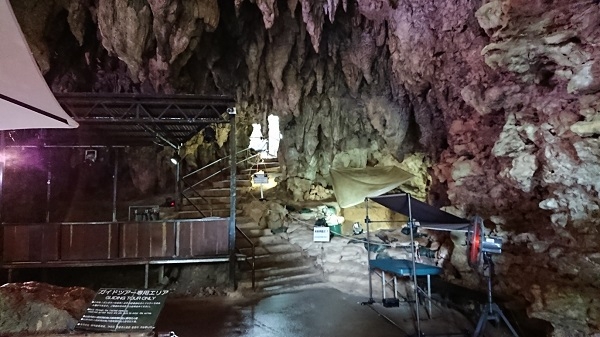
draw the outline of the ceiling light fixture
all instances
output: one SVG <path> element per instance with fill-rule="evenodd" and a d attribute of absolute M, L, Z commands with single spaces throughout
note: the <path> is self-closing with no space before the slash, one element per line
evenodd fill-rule
<path fill-rule="evenodd" d="M 174 165 L 178 165 L 180 163 L 181 159 L 181 158 L 176 152 L 170 159 L 171 163 Z"/>

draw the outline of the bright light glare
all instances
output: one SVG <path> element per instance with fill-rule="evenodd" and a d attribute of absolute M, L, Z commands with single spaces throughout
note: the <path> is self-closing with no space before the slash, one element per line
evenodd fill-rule
<path fill-rule="evenodd" d="M 2 162 L 8 165 L 9 163 L 13 163 L 18 160 L 18 156 L 15 153 L 11 152 L 2 152 L 4 153 L 0 153 L 0 162 Z"/>

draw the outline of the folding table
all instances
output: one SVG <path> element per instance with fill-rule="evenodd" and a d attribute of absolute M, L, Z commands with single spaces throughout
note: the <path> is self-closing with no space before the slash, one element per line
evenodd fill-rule
<path fill-rule="evenodd" d="M 412 271 L 413 263 L 411 260 L 401 259 L 393 259 L 374 259 L 370 260 L 370 266 L 371 270 L 381 270 L 382 286 L 382 298 L 385 298 L 386 282 L 385 273 L 387 272 L 394 275 L 394 280 L 393 284 L 394 288 L 394 295 L 397 299 L 397 277 L 407 277 L 413 275 Z M 429 315 L 431 316 L 431 281 L 430 279 L 431 275 L 438 275 L 442 273 L 442 268 L 421 263 L 415 263 L 416 276 L 427 276 L 427 286 L 428 308 Z"/>

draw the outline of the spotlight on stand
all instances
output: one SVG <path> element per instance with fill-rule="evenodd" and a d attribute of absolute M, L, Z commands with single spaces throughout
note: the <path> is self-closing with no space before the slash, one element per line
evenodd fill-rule
<path fill-rule="evenodd" d="M 488 301 L 481 313 L 478 323 L 474 332 L 473 337 L 478 337 L 482 335 L 488 321 L 493 321 L 497 323 L 501 320 L 505 323 L 514 337 L 518 337 L 518 335 L 498 305 L 493 302 L 492 289 L 492 278 L 494 274 L 494 263 L 492 257 L 493 254 L 500 254 L 502 251 L 502 239 L 497 237 L 486 236 L 482 218 L 476 216 L 472 219 L 471 224 L 467 232 L 467 256 L 469 265 L 477 271 L 483 271 L 484 275 L 487 279 Z"/>
<path fill-rule="evenodd" d="M 171 158 L 170 160 L 173 165 L 177 165 L 181 162 L 181 158 L 176 152 Z"/>

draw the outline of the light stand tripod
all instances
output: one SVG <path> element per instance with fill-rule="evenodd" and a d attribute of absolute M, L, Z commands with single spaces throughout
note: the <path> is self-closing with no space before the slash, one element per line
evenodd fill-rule
<path fill-rule="evenodd" d="M 492 277 L 494 273 L 494 264 L 492 260 L 491 254 L 487 252 L 483 252 L 483 258 L 484 268 L 488 267 L 487 283 L 488 289 L 488 302 L 484 307 L 473 335 L 473 337 L 478 337 L 482 334 L 487 322 L 491 320 L 498 322 L 502 319 L 514 337 L 519 337 L 518 335 L 497 304 L 493 302 L 492 293 Z"/>

